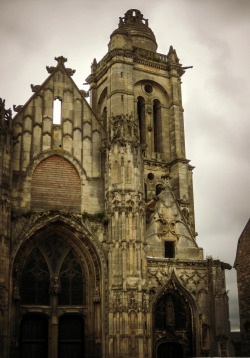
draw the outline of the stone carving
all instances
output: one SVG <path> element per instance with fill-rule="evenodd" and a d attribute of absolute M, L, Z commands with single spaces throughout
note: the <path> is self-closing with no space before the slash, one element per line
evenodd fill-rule
<path fill-rule="evenodd" d="M 52 66 L 46 66 L 46 68 L 49 74 L 51 74 L 55 71 L 56 67 Z"/>
<path fill-rule="evenodd" d="M 76 71 L 77 70 L 70 69 L 72 68 L 66 68 L 66 72 L 71 76 L 73 76 Z"/>
<path fill-rule="evenodd" d="M 61 292 L 61 288 L 60 279 L 58 275 L 53 275 L 50 279 L 50 290 L 51 294 L 55 294 L 57 295 Z"/>
<path fill-rule="evenodd" d="M 119 115 L 117 116 L 112 118 L 112 127 L 110 135 L 110 138 L 111 142 L 119 142 L 121 146 L 125 146 L 126 143 L 129 142 L 133 143 L 135 147 L 139 145 L 139 130 L 137 122 L 131 117 L 133 116 L 125 115 Z"/>
<path fill-rule="evenodd" d="M 155 281 L 152 282 L 156 283 L 156 286 L 162 286 L 169 280 L 170 276 L 170 268 L 164 267 L 150 267 L 148 270 L 148 275 L 150 279 L 154 278 Z"/>
<path fill-rule="evenodd" d="M 95 303 L 100 303 L 101 301 L 100 288 L 100 284 L 101 283 L 97 282 L 97 285 L 94 292 L 93 301 Z"/>
<path fill-rule="evenodd" d="M 188 271 L 184 270 L 180 272 L 180 278 L 184 285 L 184 286 L 192 295 L 197 296 L 201 289 L 207 288 L 208 282 L 207 272 L 197 271 L 199 270 L 192 271 Z"/>
<path fill-rule="evenodd" d="M 16 112 L 20 112 L 22 110 L 23 106 L 24 105 L 17 105 L 19 106 L 13 105 L 13 110 Z"/>
<path fill-rule="evenodd" d="M 123 310 L 123 306 L 121 297 L 121 293 L 120 292 L 116 292 L 113 296 L 113 298 L 111 300 L 109 307 L 110 307 L 110 311 L 114 313 L 119 313 L 117 312 L 121 313 Z"/>
<path fill-rule="evenodd" d="M 80 91 L 80 92 L 83 96 L 84 98 L 88 98 L 90 94 L 90 92 L 89 91 L 81 90 Z"/>
<path fill-rule="evenodd" d="M 39 85 L 35 85 L 31 84 L 32 93 L 33 92 L 38 92 L 40 90 L 41 86 Z"/>

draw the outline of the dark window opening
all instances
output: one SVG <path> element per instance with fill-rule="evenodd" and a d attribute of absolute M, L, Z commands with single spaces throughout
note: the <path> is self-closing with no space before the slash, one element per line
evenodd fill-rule
<path fill-rule="evenodd" d="M 174 258 L 175 255 L 174 250 L 174 242 L 170 241 L 165 241 L 165 258 Z"/>
<path fill-rule="evenodd" d="M 60 275 L 61 291 L 58 297 L 58 305 L 84 305 L 86 300 L 85 297 L 85 283 L 83 278 L 83 274 L 81 266 L 80 261 L 75 255 L 72 249 L 64 260 L 64 261 L 61 267 Z"/>
<path fill-rule="evenodd" d="M 144 188 L 145 200 L 147 203 L 147 185 L 148 184 L 144 183 Z"/>
<path fill-rule="evenodd" d="M 26 262 L 22 273 L 21 280 L 21 288 L 20 292 L 21 296 L 21 303 L 24 304 L 45 305 L 49 305 L 49 272 L 47 264 L 44 258 L 39 249 L 34 249 Z"/>
<path fill-rule="evenodd" d="M 161 105 L 160 101 L 156 100 L 154 100 L 153 105 L 153 114 L 154 132 L 154 151 L 159 153 L 162 152 L 162 145 L 161 141 L 162 137 L 161 118 Z"/>
<path fill-rule="evenodd" d="M 163 188 L 162 184 L 158 184 L 157 186 L 156 184 L 156 196 L 160 194 L 162 192 Z"/>
<path fill-rule="evenodd" d="M 81 317 L 74 315 L 63 315 L 59 320 L 59 327 L 58 343 L 59 358 L 82 358 L 84 355 L 84 321 Z"/>
<path fill-rule="evenodd" d="M 107 109 L 108 108 L 104 107 L 102 117 L 103 121 L 103 125 L 106 130 L 107 130 Z"/>
<path fill-rule="evenodd" d="M 141 143 L 145 143 L 146 141 L 146 131 L 145 114 L 145 101 L 143 97 L 138 97 L 137 100 L 137 112 L 139 124 L 140 137 L 140 141 Z"/>
<path fill-rule="evenodd" d="M 151 85 L 150 84 L 146 84 L 144 88 L 147 93 L 152 93 L 153 89 Z"/>
<path fill-rule="evenodd" d="M 154 174 L 153 173 L 149 173 L 148 175 L 148 179 L 151 180 L 155 179 L 154 178 Z"/>
<path fill-rule="evenodd" d="M 46 317 L 38 314 L 29 314 L 24 316 L 21 323 L 20 336 L 20 344 L 21 358 L 43 358 L 48 356 L 48 321 Z"/>

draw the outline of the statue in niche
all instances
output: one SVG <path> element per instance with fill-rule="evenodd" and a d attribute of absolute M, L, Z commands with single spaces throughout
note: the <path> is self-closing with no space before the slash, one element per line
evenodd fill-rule
<path fill-rule="evenodd" d="M 167 296 L 166 299 L 166 326 L 175 326 L 175 318 L 174 305 L 171 296 Z"/>

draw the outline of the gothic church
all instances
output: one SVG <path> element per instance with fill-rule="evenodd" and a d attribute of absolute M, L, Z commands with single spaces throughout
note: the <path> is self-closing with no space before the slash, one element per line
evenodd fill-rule
<path fill-rule="evenodd" d="M 6 109 L 4 99 L 0 104 L 0 357 L 7 358 L 133 358 L 148 358 L 206 356 L 229 356 L 229 340 L 230 328 L 228 312 L 228 299 L 225 286 L 225 272 L 230 266 L 218 260 L 204 259 L 202 250 L 196 242 L 192 176 L 193 168 L 186 157 L 181 90 L 181 78 L 187 68 L 182 66 L 172 45 L 167 55 L 157 53 L 157 43 L 153 33 L 140 11 L 131 8 L 119 21 L 118 28 L 111 34 L 107 53 L 99 62 L 93 61 L 90 74 L 86 80 L 90 87 L 90 105 L 86 100 L 88 93 L 78 88 L 72 79 L 74 71 L 66 66 L 66 58 L 57 56 L 55 66 L 47 67 L 48 77 L 42 85 L 31 85 L 33 95 L 23 106 L 13 106 L 16 114 L 12 119 L 11 111 Z"/>

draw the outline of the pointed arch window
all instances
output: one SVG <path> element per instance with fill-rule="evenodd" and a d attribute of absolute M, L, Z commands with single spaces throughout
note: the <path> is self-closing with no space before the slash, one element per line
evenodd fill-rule
<path fill-rule="evenodd" d="M 53 102 L 53 124 L 60 125 L 61 125 L 61 121 L 62 105 L 62 101 L 59 99 L 55 99 Z"/>
<path fill-rule="evenodd" d="M 162 152 L 162 137 L 161 118 L 161 104 L 159 100 L 154 100 L 153 103 L 153 114 L 154 132 L 154 151 L 160 153 Z"/>
<path fill-rule="evenodd" d="M 143 97 L 139 96 L 137 99 L 137 112 L 139 124 L 140 138 L 140 142 L 142 143 L 146 143 L 146 131 L 145 114 L 145 101 Z"/>
<path fill-rule="evenodd" d="M 36 305 L 49 305 L 49 290 L 50 276 L 48 267 L 44 257 L 38 248 L 35 248 L 31 253 L 26 263 L 22 272 L 21 281 L 21 303 L 29 305 L 29 304 Z"/>
<path fill-rule="evenodd" d="M 83 278 L 83 274 L 81 264 L 79 258 L 75 254 L 72 249 L 67 255 L 64 260 L 61 267 L 60 274 L 61 291 L 58 296 L 58 305 L 86 305 L 85 290 L 85 282 Z"/>

